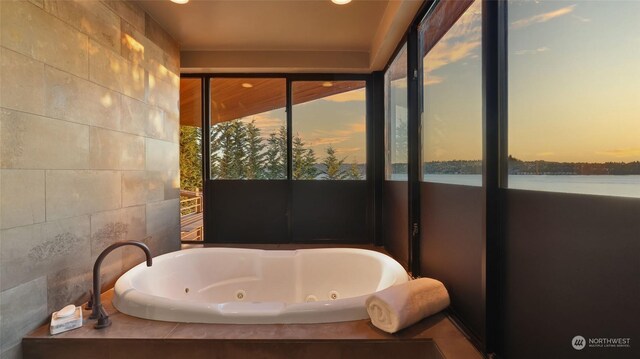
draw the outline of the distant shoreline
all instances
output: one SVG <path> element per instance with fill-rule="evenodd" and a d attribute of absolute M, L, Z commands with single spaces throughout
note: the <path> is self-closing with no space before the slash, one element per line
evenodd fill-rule
<path fill-rule="evenodd" d="M 512 175 L 640 175 L 640 161 L 626 162 L 607 162 L 599 163 L 577 162 L 554 162 L 541 160 L 531 161 L 523 161 L 510 156 L 509 159 L 509 174 Z M 423 172 L 429 174 L 468 174 L 470 175 L 482 173 L 482 160 L 453 160 L 451 161 L 432 161 L 423 163 Z M 407 164 L 403 163 L 392 164 L 393 172 L 398 173 L 404 172 L 407 168 Z"/>

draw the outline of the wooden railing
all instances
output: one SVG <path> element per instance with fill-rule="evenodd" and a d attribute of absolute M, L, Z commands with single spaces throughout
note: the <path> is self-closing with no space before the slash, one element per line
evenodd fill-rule
<path fill-rule="evenodd" d="M 182 190 L 180 192 L 181 201 L 180 199 L 181 229 L 181 241 L 203 241 L 203 213 L 202 193 L 198 191 L 195 192 Z"/>
<path fill-rule="evenodd" d="M 180 193 L 181 200 L 180 201 L 180 210 L 181 216 L 183 216 L 194 213 L 200 213 L 203 211 L 202 204 L 202 196 L 201 192 L 196 191 L 196 192 L 181 190 Z"/>

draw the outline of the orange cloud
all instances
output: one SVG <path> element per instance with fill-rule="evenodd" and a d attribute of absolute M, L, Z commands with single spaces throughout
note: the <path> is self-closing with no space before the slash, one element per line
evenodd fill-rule
<path fill-rule="evenodd" d="M 523 28 L 533 24 L 546 22 L 553 19 L 570 13 L 574 11 L 576 4 L 568 6 L 556 10 L 545 13 L 532 16 L 528 18 L 518 20 L 511 23 L 511 29 L 517 29 Z"/>
<path fill-rule="evenodd" d="M 359 89 L 337 94 L 324 98 L 323 99 L 327 101 L 336 102 L 340 102 L 361 101 L 365 101 L 366 95 L 364 89 Z"/>
<path fill-rule="evenodd" d="M 640 157 L 640 148 L 620 148 L 618 149 L 614 149 L 597 152 L 597 154 L 606 155 L 618 158 L 633 157 Z"/>

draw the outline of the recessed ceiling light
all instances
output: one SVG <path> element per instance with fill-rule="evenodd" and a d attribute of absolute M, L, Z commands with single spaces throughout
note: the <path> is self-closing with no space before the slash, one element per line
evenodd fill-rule
<path fill-rule="evenodd" d="M 185 4 L 189 2 L 189 0 L 170 0 L 170 1 L 175 3 L 178 4 Z"/>
<path fill-rule="evenodd" d="M 341 5 L 343 5 L 351 2 L 353 0 L 331 0 L 334 4 Z"/>
<path fill-rule="evenodd" d="M 331 82 L 326 81 L 328 82 L 323 82 L 322 85 L 324 87 L 332 87 L 333 85 L 333 83 Z"/>
<path fill-rule="evenodd" d="M 251 88 L 254 86 L 250 83 L 243 83 L 240 85 L 244 88 Z"/>

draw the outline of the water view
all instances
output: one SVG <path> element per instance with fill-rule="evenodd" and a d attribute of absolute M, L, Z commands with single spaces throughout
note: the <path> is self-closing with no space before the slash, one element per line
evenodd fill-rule
<path fill-rule="evenodd" d="M 585 194 L 630 197 L 640 198 L 640 175 L 620 175 L 616 176 L 612 175 L 511 175 L 508 180 L 510 189 L 520 189 L 553 192 L 576 193 Z M 444 174 L 425 174 L 424 179 L 427 182 L 453 184 L 458 185 L 481 186 L 482 182 L 481 175 L 476 174 L 468 175 Z M 407 180 L 407 175 L 398 175 L 393 178 L 395 180 Z"/>

